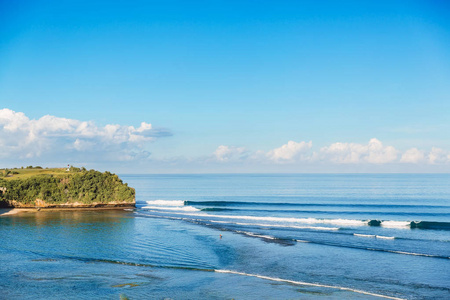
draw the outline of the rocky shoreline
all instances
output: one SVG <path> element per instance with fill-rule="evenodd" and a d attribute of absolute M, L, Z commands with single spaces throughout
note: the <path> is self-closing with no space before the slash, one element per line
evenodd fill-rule
<path fill-rule="evenodd" d="M 101 203 L 95 202 L 87 204 L 78 202 L 70 202 L 58 204 L 52 203 L 47 203 L 43 200 L 37 199 L 35 205 L 31 204 L 24 204 L 18 201 L 8 201 L 6 204 L 4 201 L 2 208 L 32 209 L 73 209 L 96 208 L 135 208 L 135 202 L 115 202 Z"/>
<path fill-rule="evenodd" d="M 46 212 L 53 211 L 88 211 L 111 210 L 116 210 L 133 209 L 136 207 L 129 203 L 125 204 L 127 205 L 115 206 L 110 205 L 96 206 L 70 207 L 66 206 L 41 207 L 37 208 L 33 207 L 20 207 L 0 208 L 0 217 L 28 213 Z"/>

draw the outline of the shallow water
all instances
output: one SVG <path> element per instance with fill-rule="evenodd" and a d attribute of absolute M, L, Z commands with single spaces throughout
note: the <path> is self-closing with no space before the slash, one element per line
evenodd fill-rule
<path fill-rule="evenodd" d="M 0 286 L 3 299 L 32 299 L 89 298 L 119 299 L 121 295 L 133 299 L 233 299 L 318 299 L 360 299 L 388 297 L 406 299 L 446 299 L 450 297 L 450 175 L 122 175 L 122 179 L 137 189 L 137 210 L 41 212 L 0 217 Z"/>

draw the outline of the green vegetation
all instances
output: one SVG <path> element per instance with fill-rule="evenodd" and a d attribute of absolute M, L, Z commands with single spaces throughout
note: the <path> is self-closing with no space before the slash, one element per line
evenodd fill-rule
<path fill-rule="evenodd" d="M 135 195 L 135 190 L 122 181 L 118 176 L 109 172 L 102 173 L 94 170 L 87 171 L 85 168 L 79 168 L 71 167 L 68 172 L 66 169 L 44 169 L 40 167 L 30 167 L 25 168 L 5 169 L 0 169 L 0 206 L 51 206 L 76 203 L 85 205 L 96 204 L 121 203 L 134 203 Z"/>
<path fill-rule="evenodd" d="M 58 168 L 44 169 L 40 167 L 35 167 L 29 166 L 25 168 L 0 169 L 0 178 L 7 180 L 22 179 L 38 175 L 45 175 L 43 174 L 52 175 L 67 175 L 73 172 L 67 172 L 65 168 Z"/>

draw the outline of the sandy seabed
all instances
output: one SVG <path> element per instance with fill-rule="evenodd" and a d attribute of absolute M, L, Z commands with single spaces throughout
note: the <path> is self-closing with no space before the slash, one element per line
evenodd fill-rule
<path fill-rule="evenodd" d="M 36 209 L 31 209 L 27 208 L 23 209 L 14 208 L 12 209 L 0 209 L 0 216 L 4 216 L 13 215 L 20 213 L 27 212 L 35 212 L 38 210 Z"/>

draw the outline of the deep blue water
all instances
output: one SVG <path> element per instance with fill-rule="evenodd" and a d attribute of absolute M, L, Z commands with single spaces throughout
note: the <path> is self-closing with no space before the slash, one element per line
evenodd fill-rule
<path fill-rule="evenodd" d="M 318 299 L 373 299 L 386 297 L 405 299 L 450 299 L 450 175 L 425 174 L 365 175 L 357 174 L 335 175 L 121 175 L 122 179 L 137 190 L 136 210 L 39 212 L 0 217 L 0 299 L 77 299 L 81 298 L 119 299 L 121 295 L 133 299 Z"/>

